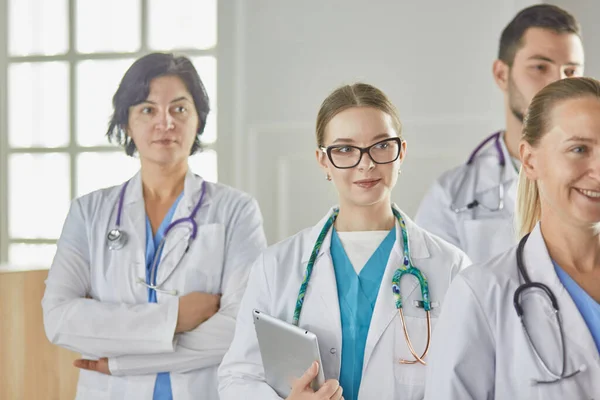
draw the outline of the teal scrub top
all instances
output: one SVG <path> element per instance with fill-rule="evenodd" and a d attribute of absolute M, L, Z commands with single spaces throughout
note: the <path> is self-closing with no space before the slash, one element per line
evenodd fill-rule
<path fill-rule="evenodd" d="M 358 275 L 352 265 L 334 228 L 332 233 L 331 248 L 331 254 L 335 272 L 341 318 L 342 336 L 341 368 L 339 382 L 343 389 L 343 397 L 347 400 L 356 400 L 358 396 L 362 375 L 365 347 L 373 312 L 381 283 L 396 236 L 396 230 L 393 228 L 372 255 Z"/>

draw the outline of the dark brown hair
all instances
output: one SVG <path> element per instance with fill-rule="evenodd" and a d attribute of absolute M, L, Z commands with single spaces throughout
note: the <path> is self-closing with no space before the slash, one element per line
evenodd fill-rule
<path fill-rule="evenodd" d="M 127 155 L 132 156 L 136 150 L 135 144 L 125 131 L 129 120 L 129 108 L 146 101 L 150 91 L 150 84 L 153 79 L 164 76 L 176 76 L 182 80 L 193 99 L 199 120 L 197 132 L 190 154 L 194 153 L 201 149 L 200 138 L 204 130 L 210 109 L 208 96 L 205 87 L 194 66 L 187 57 L 164 53 L 151 53 L 136 60 L 125 73 L 116 92 L 113 97 L 113 112 L 106 134 L 110 142 L 115 142 L 124 147 Z"/>
<path fill-rule="evenodd" d="M 581 37 L 581 27 L 575 18 L 566 11 L 556 6 L 547 4 L 541 4 L 529 7 L 520 11 L 505 28 L 501 34 L 498 57 L 502 61 L 509 66 L 512 66 L 516 53 L 523 45 L 523 37 L 528 29 L 534 27 L 547 29 L 559 33 L 570 33 L 575 34 Z"/>

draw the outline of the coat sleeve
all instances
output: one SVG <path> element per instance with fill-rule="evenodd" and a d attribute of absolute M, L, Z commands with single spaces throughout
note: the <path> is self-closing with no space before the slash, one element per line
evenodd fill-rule
<path fill-rule="evenodd" d="M 90 246 L 99 244 L 90 244 L 88 237 L 91 221 L 84 215 L 79 199 L 72 203 L 57 245 L 57 250 L 46 281 L 46 288 L 42 301 L 44 328 L 50 342 L 73 351 L 95 357 L 106 357 L 130 354 L 165 353 L 174 352 L 176 342 L 174 334 L 178 315 L 179 299 L 175 298 L 164 303 L 127 304 L 102 302 L 85 297 L 90 293 L 91 284 L 90 273 Z"/>
<path fill-rule="evenodd" d="M 236 400 L 244 398 L 267 400 L 281 399 L 271 387 L 266 383 L 261 356 L 252 316 L 252 309 L 258 309 L 270 314 L 271 296 L 264 266 L 264 255 L 261 255 L 253 266 L 237 319 L 234 339 L 219 368 L 218 374 L 219 378 L 219 393 L 221 400 Z"/>
<path fill-rule="evenodd" d="M 218 349 L 200 351 L 182 346 L 178 345 L 174 352 L 166 354 L 128 355 L 108 358 L 110 373 L 115 376 L 128 376 L 135 375 L 156 374 L 161 372 L 180 373 L 184 373 L 189 372 L 203 368 L 213 367 L 219 364 L 223 357 L 223 352 Z"/>
<path fill-rule="evenodd" d="M 460 273 L 451 285 L 445 297 L 446 300 L 434 331 L 427 369 L 425 400 L 481 400 L 494 398 L 495 382 L 495 338 L 487 316 L 468 280 Z"/>
<path fill-rule="evenodd" d="M 248 279 L 249 272 L 253 262 L 267 245 L 263 229 L 262 218 L 257 202 L 249 197 L 233 214 L 227 226 L 227 241 L 225 249 L 224 265 L 214 268 L 223 268 L 220 309 L 216 314 L 193 330 L 177 335 L 179 339 L 174 353 L 146 355 L 125 355 L 109 360 L 109 368 L 114 375 L 134 375 L 163 372 L 186 372 L 196 369 L 219 365 L 233 338 L 235 327 L 235 321 Z"/>
<path fill-rule="evenodd" d="M 458 229 L 458 221 L 456 213 L 451 210 L 452 197 L 448 190 L 442 186 L 440 180 L 436 180 L 425 195 L 418 208 L 415 218 L 417 225 L 452 244 L 460 248 L 465 248 L 461 244 Z"/>

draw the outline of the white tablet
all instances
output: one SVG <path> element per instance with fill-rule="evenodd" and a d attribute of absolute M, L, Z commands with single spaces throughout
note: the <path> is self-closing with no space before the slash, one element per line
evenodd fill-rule
<path fill-rule="evenodd" d="M 319 373 L 312 383 L 312 389 L 316 391 L 325 383 L 324 374 L 316 335 L 308 331 L 254 309 L 252 313 L 261 354 L 267 383 L 276 391 L 279 396 L 286 398 L 290 393 L 293 380 L 302 376 L 315 360 L 319 363 Z"/>

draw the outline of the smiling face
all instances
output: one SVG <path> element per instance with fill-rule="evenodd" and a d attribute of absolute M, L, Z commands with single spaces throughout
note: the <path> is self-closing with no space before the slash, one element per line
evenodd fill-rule
<path fill-rule="evenodd" d="M 147 99 L 143 102 L 129 108 L 128 135 L 132 138 L 139 153 L 142 163 L 152 163 L 167 166 L 175 165 L 187 161 L 198 130 L 199 120 L 193 99 L 182 80 L 175 76 L 162 76 L 151 80 L 150 89 Z"/>
<path fill-rule="evenodd" d="M 388 205 L 391 201 L 391 192 L 396 183 L 400 167 L 405 155 L 406 143 L 401 140 L 390 115 L 376 108 L 361 106 L 356 106 L 344 110 L 335 115 L 327 124 L 322 147 L 328 150 L 318 149 L 316 153 L 318 162 L 326 174 L 330 176 L 337 190 L 341 206 L 366 207 L 384 202 Z M 370 153 L 363 153 L 357 165 L 361 151 L 353 147 L 366 148 L 371 146 Z"/>
<path fill-rule="evenodd" d="M 521 154 L 525 173 L 531 179 L 537 181 L 542 207 L 542 223 L 545 217 L 558 217 L 560 223 L 581 226 L 595 226 L 600 223 L 600 98 L 586 96 L 563 101 L 555 105 L 550 114 L 549 131 L 541 137 L 538 145 L 533 147 L 526 142 L 521 143 Z"/>

